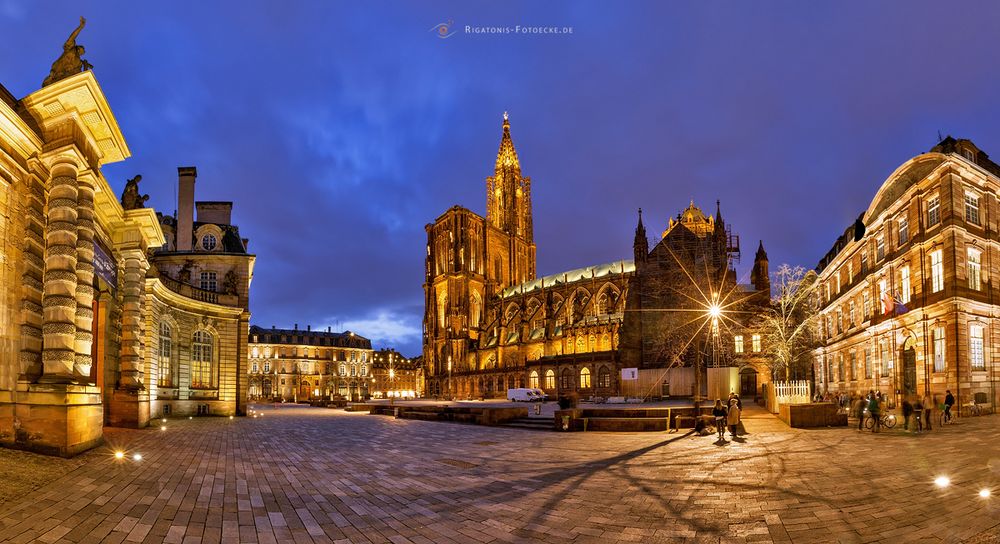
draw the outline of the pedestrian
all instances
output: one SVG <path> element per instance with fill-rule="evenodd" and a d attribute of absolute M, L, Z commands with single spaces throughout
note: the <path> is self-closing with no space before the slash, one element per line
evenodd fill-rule
<path fill-rule="evenodd" d="M 951 423 L 951 409 L 955 402 L 955 398 L 950 390 L 946 390 L 946 394 L 944 402 L 944 423 Z"/>
<path fill-rule="evenodd" d="M 724 442 L 724 434 L 728 415 L 725 407 L 720 399 L 716 399 L 715 405 L 713 408 L 713 414 L 715 421 L 716 428 L 720 440 Z"/>
<path fill-rule="evenodd" d="M 736 438 L 738 427 L 740 423 L 741 410 L 738 398 L 732 398 L 730 402 L 728 410 L 727 422 L 730 430 L 731 437 Z"/>
<path fill-rule="evenodd" d="M 934 406 L 933 403 L 933 399 L 929 391 L 927 392 L 922 399 L 923 411 L 923 424 L 925 430 L 930 431 L 932 427 L 931 422 L 932 410 Z"/>
<path fill-rule="evenodd" d="M 879 397 L 874 391 L 871 391 L 868 405 L 868 409 L 870 416 L 873 420 L 873 433 L 877 433 L 880 432 L 881 420 L 880 422 L 881 409 L 881 405 Z"/>
<path fill-rule="evenodd" d="M 904 430 L 909 431 L 909 427 L 910 419 L 913 414 L 913 406 L 908 398 L 904 396 L 902 403 L 902 414 L 904 418 Z"/>
<path fill-rule="evenodd" d="M 922 399 L 918 396 L 914 396 L 914 401 L 912 405 L 912 409 L 915 414 L 915 424 L 916 432 L 918 433 L 922 432 L 923 424 L 922 418 L 923 420 L 924 407 Z"/>
<path fill-rule="evenodd" d="M 865 411 L 866 407 L 866 400 L 862 397 L 858 397 L 855 401 L 852 407 L 853 415 L 858 418 L 858 429 L 859 431 L 863 430 L 864 416 Z"/>

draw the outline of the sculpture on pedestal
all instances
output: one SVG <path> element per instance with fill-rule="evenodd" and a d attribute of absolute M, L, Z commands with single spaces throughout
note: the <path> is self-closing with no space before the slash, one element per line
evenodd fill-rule
<path fill-rule="evenodd" d="M 85 18 L 81 16 L 79 26 L 74 30 L 66 41 L 63 46 L 63 52 L 57 60 L 53 63 L 49 74 L 42 83 L 43 87 L 70 76 L 94 68 L 89 62 L 81 58 L 85 51 L 84 47 L 76 44 L 76 38 L 84 27 L 86 22 Z"/>
<path fill-rule="evenodd" d="M 134 178 L 127 180 L 121 199 L 121 203 L 124 210 L 128 210 L 144 208 L 144 202 L 149 199 L 149 195 L 140 195 L 138 188 L 138 183 L 142 178 L 141 174 L 134 177 Z"/>

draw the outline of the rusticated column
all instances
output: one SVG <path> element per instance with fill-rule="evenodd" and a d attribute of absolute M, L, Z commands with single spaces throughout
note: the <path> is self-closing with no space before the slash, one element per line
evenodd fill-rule
<path fill-rule="evenodd" d="M 62 163 L 54 166 L 50 180 L 48 222 L 45 235 L 46 243 L 43 282 L 43 319 L 42 330 L 44 345 L 42 353 L 43 373 L 39 381 L 45 383 L 75 383 L 73 374 L 75 355 L 76 327 L 77 254 L 78 184 L 76 168 L 69 164 Z"/>
<path fill-rule="evenodd" d="M 149 264 L 143 252 L 139 248 L 122 251 L 124 262 L 124 270 L 122 282 L 122 328 L 119 387 L 128 390 L 143 390 L 142 351 L 142 319 L 144 299 L 144 280 Z"/>
<path fill-rule="evenodd" d="M 78 209 L 76 255 L 76 273 L 77 279 L 75 321 L 75 350 L 74 373 L 83 382 L 89 381 L 91 372 L 93 335 L 94 267 L 93 263 L 94 257 L 94 186 L 88 181 L 80 180 L 78 187 Z"/>
<path fill-rule="evenodd" d="M 24 267 L 21 279 L 22 290 L 21 307 L 21 345 L 19 374 L 24 378 L 34 382 L 42 373 L 42 361 L 41 356 L 43 340 L 42 331 L 43 320 L 42 301 L 45 241 L 45 219 L 44 212 L 46 197 L 43 182 L 31 175 L 26 181 L 26 192 L 21 210 L 25 215 L 23 255 Z"/>

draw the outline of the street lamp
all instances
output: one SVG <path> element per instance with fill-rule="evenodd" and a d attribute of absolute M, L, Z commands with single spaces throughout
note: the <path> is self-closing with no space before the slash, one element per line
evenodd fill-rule
<path fill-rule="evenodd" d="M 452 370 L 452 358 L 449 354 L 447 363 L 448 377 L 449 400 L 453 399 L 452 388 L 452 376 L 451 378 Z"/>

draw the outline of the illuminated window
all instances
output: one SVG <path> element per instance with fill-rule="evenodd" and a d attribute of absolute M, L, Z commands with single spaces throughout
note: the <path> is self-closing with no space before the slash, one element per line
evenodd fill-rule
<path fill-rule="evenodd" d="M 942 250 L 938 249 L 930 253 L 932 286 L 931 291 L 934 293 L 941 291 L 943 288 L 943 273 Z"/>
<path fill-rule="evenodd" d="M 752 337 L 752 351 L 755 353 L 759 353 L 761 350 L 761 336 L 758 334 L 753 334 Z"/>
<path fill-rule="evenodd" d="M 885 242 L 883 236 L 879 236 L 876 240 L 876 260 L 879 261 L 883 260 L 885 256 Z"/>
<path fill-rule="evenodd" d="M 529 388 L 535 389 L 539 389 L 539 376 L 537 371 L 532 371 L 529 375 Z"/>
<path fill-rule="evenodd" d="M 905 244 L 908 240 L 908 218 L 904 215 L 898 219 L 898 244 L 901 245 Z"/>
<path fill-rule="evenodd" d="M 910 274 L 910 270 L 908 266 L 901 267 L 900 275 L 901 283 L 900 301 L 904 304 L 910 303 L 911 293 Z"/>
<path fill-rule="evenodd" d="M 550 369 L 545 372 L 544 389 L 555 389 L 555 375 L 554 370 Z"/>
<path fill-rule="evenodd" d="M 938 326 L 933 328 L 932 333 L 933 355 L 933 364 L 935 372 L 945 372 L 945 332 L 943 327 Z"/>
<path fill-rule="evenodd" d="M 863 248 L 861 256 L 861 275 L 867 274 L 868 270 L 868 257 L 867 250 Z"/>
<path fill-rule="evenodd" d="M 853 265 L 853 261 L 849 262 L 848 263 L 848 284 L 849 284 L 853 283 L 854 277 Z"/>
<path fill-rule="evenodd" d="M 159 331 L 159 368 L 158 385 L 161 387 L 173 387 L 172 376 L 172 331 L 170 325 L 161 321 Z"/>
<path fill-rule="evenodd" d="M 968 284 L 970 289 L 978 291 L 981 287 L 981 251 L 972 248 L 969 248 L 967 252 L 967 270 Z"/>
<path fill-rule="evenodd" d="M 927 209 L 928 227 L 934 226 L 940 222 L 940 206 L 939 197 L 935 196 L 927 201 Z"/>
<path fill-rule="evenodd" d="M 866 379 L 872 379 L 871 354 L 871 347 L 866 347 L 864 351 L 864 375 Z"/>
<path fill-rule="evenodd" d="M 347 368 L 345 364 L 341 364 L 339 368 L 339 372 L 341 376 L 346 376 L 347 374 Z"/>
<path fill-rule="evenodd" d="M 208 331 L 197 331 L 193 337 L 191 363 L 191 387 L 196 388 L 210 388 L 213 384 L 213 337 Z"/>
<path fill-rule="evenodd" d="M 580 370 L 580 388 L 591 388 L 591 373 L 589 369 L 585 367 Z"/>
<path fill-rule="evenodd" d="M 367 365 L 363 364 L 361 366 L 360 375 L 362 376 L 366 376 L 367 374 Z"/>
<path fill-rule="evenodd" d="M 867 289 L 863 293 L 863 319 L 867 319 L 871 316 L 872 312 L 871 299 L 870 295 Z"/>
<path fill-rule="evenodd" d="M 970 366 L 975 370 L 985 370 L 984 347 L 984 341 L 983 326 L 976 324 L 970 325 Z"/>
<path fill-rule="evenodd" d="M 882 313 L 888 313 L 893 309 L 893 305 L 888 303 L 887 299 L 888 297 L 887 288 L 887 284 L 885 279 L 881 279 L 878 283 L 878 296 L 880 304 L 882 309 Z"/>
<path fill-rule="evenodd" d="M 217 277 L 216 272 L 209 271 L 205 271 L 200 273 L 200 288 L 203 290 L 213 291 L 213 292 L 217 290 Z"/>
<path fill-rule="evenodd" d="M 737 335 L 733 337 L 735 345 L 734 348 L 735 353 L 744 353 L 744 339 L 742 335 Z"/>
<path fill-rule="evenodd" d="M 257 362 L 255 360 L 252 364 L 252 373 L 258 373 L 259 371 L 259 367 Z"/>
<path fill-rule="evenodd" d="M 967 222 L 977 225 L 980 223 L 979 216 L 979 198 L 977 194 L 967 192 L 965 195 L 965 216 Z"/>
<path fill-rule="evenodd" d="M 269 361 L 265 361 L 263 365 L 263 372 L 266 373 L 270 372 L 271 368 L 270 362 Z"/>
<path fill-rule="evenodd" d="M 217 245 L 217 238 L 212 234 L 208 234 L 203 237 L 201 242 L 202 248 L 207 251 L 211 251 L 215 249 Z"/>

